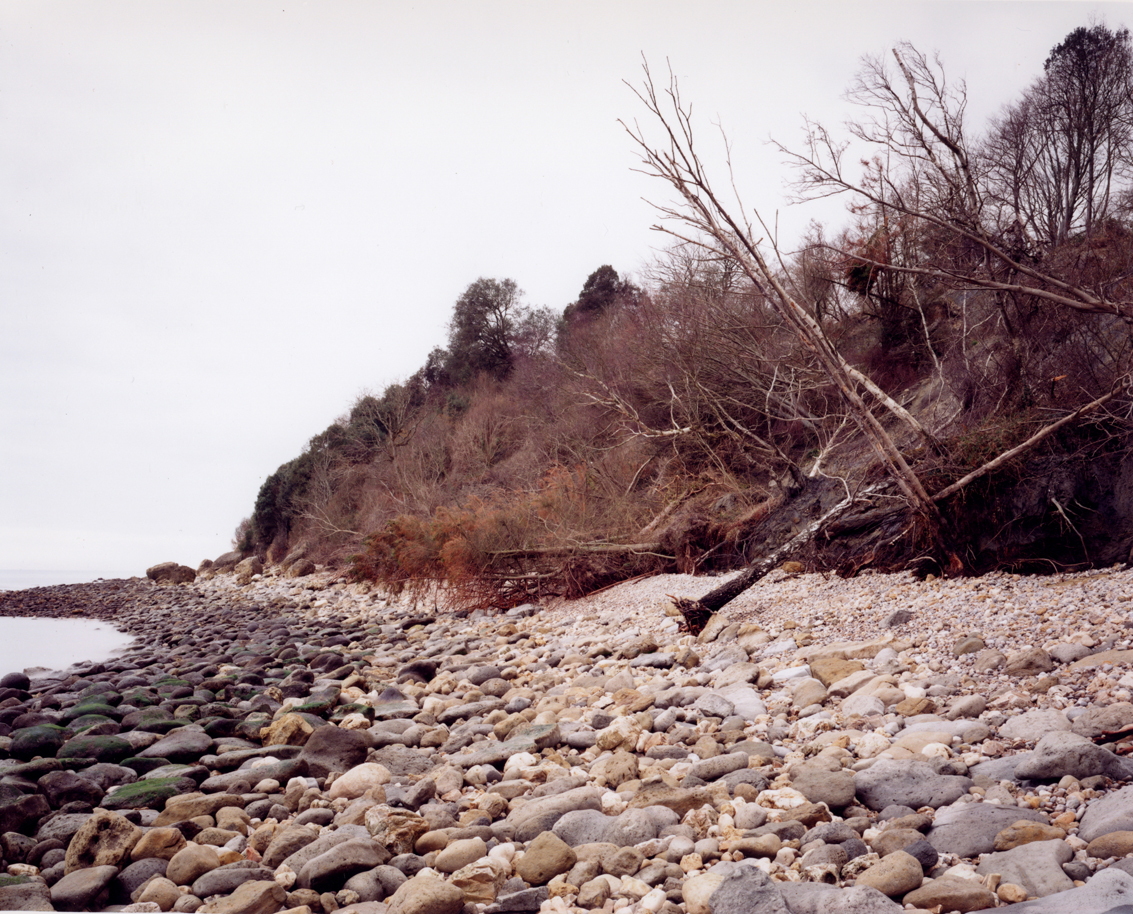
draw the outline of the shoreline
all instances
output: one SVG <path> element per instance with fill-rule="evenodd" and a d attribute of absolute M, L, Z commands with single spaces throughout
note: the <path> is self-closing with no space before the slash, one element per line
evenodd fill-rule
<path fill-rule="evenodd" d="M 253 892 L 265 912 L 299 909 L 398 914 L 439 893 L 451 910 L 572 912 L 619 906 L 627 914 L 712 913 L 711 894 L 725 884 L 803 904 L 802 894 L 840 890 L 847 904 L 859 896 L 880 914 L 904 902 L 928 909 L 962 888 L 989 904 L 1070 891 L 1116 882 L 1133 893 L 1133 870 L 1115 866 L 1133 849 L 1101 858 L 1084 826 L 1114 803 L 1133 810 L 1121 787 L 1133 768 L 1100 733 L 1132 725 L 1133 570 L 1103 570 L 1041 578 L 1006 575 L 921 583 L 905 575 L 772 575 L 725 608 L 701 640 L 678 632 L 664 595 L 701 596 L 722 579 L 670 575 L 630 582 L 587 599 L 496 613 L 447 614 L 408 600 L 394 602 L 326 573 L 295 579 L 267 574 L 242 587 L 229 575 L 169 587 L 134 578 L 0 593 L 0 614 L 100 618 L 139 639 L 113 659 L 23 684 L 4 676 L 0 696 L 0 832 L 26 835 L 0 841 L 14 886 L 0 886 L 0 909 L 15 909 L 13 892 L 48 900 L 58 910 L 115 910 L 134 901 L 158 905 L 137 910 L 246 910 Z M 997 850 L 998 835 L 1015 821 L 984 826 L 976 846 L 948 844 L 945 819 L 987 811 L 1042 821 L 1043 837 Z M 991 888 L 976 847 L 1030 858 Z M 571 864 L 545 878 L 531 868 L 546 836 Z M 128 851 L 102 854 L 90 822 L 128 834 Z M 906 858 L 919 860 L 897 889 L 881 877 Z M 205 857 L 209 866 L 189 880 L 178 857 Z M 623 873 L 604 860 L 616 851 L 638 861 Z M 1014 769 L 1043 761 L 1042 777 L 1017 777 Z M 536 832 L 523 813 L 548 807 Z M 1133 831 L 1133 812 L 1108 833 Z M 884 772 L 885 803 L 869 779 Z M 471 859 L 451 869 L 457 847 Z M 1030 872 L 1048 881 L 1020 887 Z"/>

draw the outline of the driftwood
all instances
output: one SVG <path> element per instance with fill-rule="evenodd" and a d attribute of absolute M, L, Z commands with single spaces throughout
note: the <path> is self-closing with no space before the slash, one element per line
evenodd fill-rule
<path fill-rule="evenodd" d="M 669 597 L 683 617 L 682 629 L 698 635 L 714 613 L 748 589 L 809 542 L 852 507 L 884 488 L 884 483 L 868 488 L 858 496 L 850 495 L 767 556 L 751 564 L 741 573 L 697 600 L 683 597 Z"/>

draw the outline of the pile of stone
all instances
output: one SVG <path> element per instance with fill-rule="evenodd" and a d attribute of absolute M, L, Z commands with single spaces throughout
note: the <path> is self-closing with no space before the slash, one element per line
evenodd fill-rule
<path fill-rule="evenodd" d="M 742 604 L 720 615 L 699 639 L 678 633 L 661 600 L 641 609 L 639 591 L 609 592 L 596 604 L 458 614 L 385 599 L 324 575 L 288 580 L 267 572 L 171 586 L 117 582 L 0 596 L 0 614 L 24 614 L 38 603 L 64 613 L 92 611 L 139 635 L 139 644 L 111 662 L 33 677 L 14 673 L 0 680 L 0 909 L 411 914 L 604 911 L 631 914 L 883 914 L 905 910 L 969 912 L 1008 906 L 1023 914 L 1109 912 L 1133 904 L 1133 785 L 1124 731 L 1133 729 L 1123 599 L 1133 578 L 1124 570 L 1064 579 L 1013 645 L 988 616 L 970 615 L 968 631 L 893 616 L 892 594 L 916 587 L 908 579 L 876 576 L 840 583 L 804 575 L 769 583 L 764 599 L 783 589 L 782 605 L 756 622 Z M 920 584 L 940 605 L 994 587 L 1019 607 L 1032 581 Z M 834 588 L 857 608 L 838 623 L 824 609 L 790 610 L 788 594 L 808 589 Z M 1083 613 L 1099 616 L 1085 631 Z"/>

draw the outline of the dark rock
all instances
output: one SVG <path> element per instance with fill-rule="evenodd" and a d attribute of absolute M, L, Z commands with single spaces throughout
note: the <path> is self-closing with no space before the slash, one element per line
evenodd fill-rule
<path fill-rule="evenodd" d="M 50 805 L 42 795 L 34 794 L 11 799 L 0 800 L 0 832 L 18 832 L 31 835 L 34 831 L 39 821 L 51 811 Z"/>
<path fill-rule="evenodd" d="M 102 808 L 113 810 L 140 809 L 147 808 L 159 810 L 163 809 L 166 801 L 175 796 L 196 790 L 197 784 L 192 778 L 179 777 L 143 779 L 123 786 L 113 793 L 104 797 L 100 804 Z"/>
<path fill-rule="evenodd" d="M 364 762 L 369 748 L 369 741 L 362 731 L 342 729 L 332 726 L 316 728 L 302 748 L 300 759 L 306 764 L 309 775 L 317 778 L 326 776 L 332 772 L 343 773 Z"/>
<path fill-rule="evenodd" d="M 66 875 L 52 886 L 50 892 L 51 900 L 56 910 L 70 911 L 95 910 L 102 908 L 110 893 L 111 883 L 119 873 L 117 867 L 105 865 L 81 869 Z"/>

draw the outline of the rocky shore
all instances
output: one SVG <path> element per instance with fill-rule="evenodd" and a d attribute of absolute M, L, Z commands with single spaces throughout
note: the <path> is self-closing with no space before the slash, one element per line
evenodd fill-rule
<path fill-rule="evenodd" d="M 8 675 L 0 687 L 0 910 L 469 914 L 598 911 L 632 914 L 883 914 L 905 910 L 969 912 L 1009 906 L 1021 914 L 1103 914 L 1133 906 L 1133 768 L 1123 751 L 1133 734 L 1132 572 L 1121 569 L 1043 578 L 1002 575 L 947 582 L 870 574 L 853 579 L 778 572 L 726 608 L 699 639 L 679 632 L 664 595 L 699 596 L 719 581 L 669 575 L 624 585 L 582 602 L 455 615 L 430 600 L 395 602 L 322 574 L 287 579 L 269 570 L 246 583 L 228 573 L 170 587 L 134 580 L 0 593 L 0 614 L 102 618 L 139 637 L 115 660 L 42 676 Z"/>

